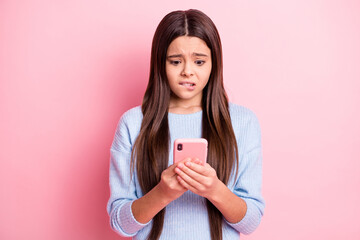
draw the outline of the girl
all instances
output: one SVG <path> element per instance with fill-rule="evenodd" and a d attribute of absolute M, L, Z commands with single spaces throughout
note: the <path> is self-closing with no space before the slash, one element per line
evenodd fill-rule
<path fill-rule="evenodd" d="M 262 164 L 260 129 L 256 116 L 248 109 L 228 102 L 223 83 L 221 42 L 217 29 L 209 17 L 197 10 L 171 12 L 163 18 L 156 30 L 152 43 L 150 75 L 142 105 L 129 110 L 120 119 L 111 148 L 110 169 L 110 184 L 111 194 L 107 207 L 112 228 L 121 235 L 138 239 L 196 239 L 239 239 L 239 233 L 247 234 L 255 230 L 263 216 L 264 202 L 261 194 Z M 198 159 L 185 159 L 173 165 L 173 140 L 180 138 L 201 138 L 208 139 L 208 155 L 206 165 L 200 165 Z"/>

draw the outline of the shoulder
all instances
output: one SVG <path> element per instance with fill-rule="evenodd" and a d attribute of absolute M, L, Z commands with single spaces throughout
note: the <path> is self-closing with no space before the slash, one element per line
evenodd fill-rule
<path fill-rule="evenodd" d="M 121 117 L 120 121 L 129 122 L 136 121 L 140 119 L 140 123 L 141 121 L 143 116 L 142 113 L 141 106 L 137 106 L 130 109 L 123 113 L 123 115 Z"/>
<path fill-rule="evenodd" d="M 258 147 L 261 146 L 261 130 L 258 118 L 254 112 L 248 108 L 238 105 L 229 102 L 229 108 L 231 119 L 232 124 L 235 135 L 237 139 L 240 153 L 244 151 L 249 151 Z"/>
<path fill-rule="evenodd" d="M 246 125 L 252 123 L 258 124 L 258 119 L 256 115 L 253 111 L 246 107 L 229 102 L 229 110 L 231 118 L 233 122 L 237 122 L 239 124 Z"/>
<path fill-rule="evenodd" d="M 142 122 L 143 116 L 141 106 L 137 106 L 130 109 L 123 113 L 119 121 L 118 126 L 125 128 L 123 127 L 125 127 L 131 132 L 135 130 L 135 131 L 139 131 Z"/>
<path fill-rule="evenodd" d="M 143 116 L 142 113 L 141 106 L 137 106 L 130 109 L 123 113 L 119 121 L 118 122 L 115 137 L 123 138 L 127 138 L 128 142 L 132 144 L 139 133 L 140 131 Z"/>

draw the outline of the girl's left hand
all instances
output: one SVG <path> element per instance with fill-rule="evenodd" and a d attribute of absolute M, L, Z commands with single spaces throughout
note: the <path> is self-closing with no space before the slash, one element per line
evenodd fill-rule
<path fill-rule="evenodd" d="M 182 164 L 180 164 L 175 168 L 175 172 L 178 174 L 177 179 L 181 185 L 194 193 L 206 198 L 210 200 L 209 197 L 214 196 L 221 186 L 221 182 L 218 178 L 215 170 L 206 162 L 204 166 L 199 164 L 199 159 L 194 161 L 186 161 Z"/>

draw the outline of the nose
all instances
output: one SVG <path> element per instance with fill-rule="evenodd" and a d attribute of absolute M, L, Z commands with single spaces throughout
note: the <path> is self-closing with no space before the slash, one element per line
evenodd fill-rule
<path fill-rule="evenodd" d="M 181 75 L 184 76 L 189 77 L 193 75 L 193 70 L 191 64 L 191 62 L 187 61 L 184 65 L 183 71 L 182 71 Z"/>

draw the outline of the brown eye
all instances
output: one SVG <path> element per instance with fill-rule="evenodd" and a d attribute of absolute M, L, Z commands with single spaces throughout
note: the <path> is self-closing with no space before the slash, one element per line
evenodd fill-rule
<path fill-rule="evenodd" d="M 181 63 L 179 62 L 181 61 L 175 60 L 174 61 L 170 61 L 170 64 L 175 65 L 175 66 Z"/>
<path fill-rule="evenodd" d="M 194 62 L 196 63 L 196 64 L 200 66 L 204 64 L 206 62 L 202 60 L 198 60 Z"/>

